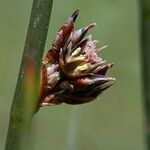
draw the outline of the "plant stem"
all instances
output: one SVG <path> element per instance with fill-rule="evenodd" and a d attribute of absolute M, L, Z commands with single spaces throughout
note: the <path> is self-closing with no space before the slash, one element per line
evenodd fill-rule
<path fill-rule="evenodd" d="M 29 150 L 29 148 L 25 147 L 23 145 L 24 142 L 27 147 L 30 137 L 30 127 L 32 118 L 37 108 L 39 94 L 40 84 L 40 72 L 43 53 L 48 29 L 53 0 L 33 0 L 33 4 L 32 9 L 29 26 L 26 40 L 20 70 L 16 88 L 14 96 L 10 114 L 10 119 L 9 126 L 6 143 L 5 148 L 5 150 L 20 150 L 24 149 Z"/>
<path fill-rule="evenodd" d="M 148 142 L 148 147 L 150 150 L 150 65 L 149 67 L 150 61 L 150 1 L 148 0 L 141 0 L 141 33 L 142 51 L 142 57 L 143 67 L 142 65 L 143 71 L 143 82 L 144 80 L 143 87 L 143 91 L 145 102 L 146 115 L 147 119 L 146 131 Z"/>

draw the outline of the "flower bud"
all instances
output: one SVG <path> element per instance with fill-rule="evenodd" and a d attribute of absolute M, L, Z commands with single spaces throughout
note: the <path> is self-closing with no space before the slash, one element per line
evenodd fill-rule
<path fill-rule="evenodd" d="M 55 105 L 63 103 L 72 104 L 81 104 L 89 102 L 94 100 L 100 94 L 105 90 L 114 84 L 116 78 L 108 77 L 107 78 L 106 73 L 114 64 L 107 64 L 102 58 L 98 56 L 98 52 L 107 46 L 99 48 L 98 49 L 96 45 L 97 41 L 96 40 L 92 40 L 92 36 L 86 36 L 87 32 L 91 29 L 97 25 L 94 23 L 82 28 L 75 31 L 74 24 L 80 10 L 76 10 L 69 18 L 66 23 L 62 25 L 57 34 L 52 44 L 51 48 L 48 52 L 44 61 L 41 72 L 42 76 L 41 85 L 41 90 L 39 106 Z"/>

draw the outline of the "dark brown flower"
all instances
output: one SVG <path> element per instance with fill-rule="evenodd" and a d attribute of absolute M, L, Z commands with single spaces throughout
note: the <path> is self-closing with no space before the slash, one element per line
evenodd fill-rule
<path fill-rule="evenodd" d="M 76 30 L 74 28 L 74 23 L 78 15 L 79 11 L 77 9 L 67 21 L 59 30 L 55 38 L 51 48 L 48 52 L 46 58 L 43 62 L 42 70 L 41 72 L 42 76 L 41 83 L 41 89 L 40 106 L 45 106 L 55 104 L 65 103 L 70 104 L 79 104 L 86 103 L 92 101 L 101 93 L 108 88 L 114 83 L 115 79 L 111 77 L 106 77 L 105 75 L 108 69 L 114 65 L 112 64 L 108 64 L 100 57 L 96 54 L 105 47 L 97 48 L 96 45 L 97 41 L 93 40 L 92 39 L 91 35 L 86 37 L 87 32 L 91 29 L 97 25 L 93 23 L 86 27 Z"/>

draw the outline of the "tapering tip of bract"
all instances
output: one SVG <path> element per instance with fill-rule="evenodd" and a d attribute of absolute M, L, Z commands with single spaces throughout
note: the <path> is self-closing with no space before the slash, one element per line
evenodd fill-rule
<path fill-rule="evenodd" d="M 76 21 L 76 19 L 78 16 L 80 9 L 78 9 L 70 16 L 72 17 L 74 22 Z"/>
<path fill-rule="evenodd" d="M 96 27 L 96 23 L 93 23 L 83 28 L 82 29 L 82 36 L 85 36 L 89 30 L 90 30 L 95 27 Z"/>
<path fill-rule="evenodd" d="M 88 26 L 86 27 L 88 28 L 92 28 L 96 27 L 97 24 L 96 23 L 92 23 Z"/>
<path fill-rule="evenodd" d="M 114 77 L 113 79 L 102 85 L 101 86 L 101 90 L 103 91 L 107 89 L 112 86 L 115 82 L 116 79 Z"/>

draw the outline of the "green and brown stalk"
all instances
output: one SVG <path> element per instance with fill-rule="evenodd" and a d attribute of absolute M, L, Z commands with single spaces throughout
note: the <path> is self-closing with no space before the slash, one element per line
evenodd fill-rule
<path fill-rule="evenodd" d="M 28 147 L 30 140 L 30 131 L 31 120 L 34 113 L 37 108 L 37 105 L 39 97 L 40 71 L 43 53 L 49 24 L 50 16 L 52 5 L 53 0 L 33 0 L 33 4 L 31 14 L 30 22 L 29 26 L 23 54 L 20 70 L 14 97 L 11 109 L 9 127 L 6 141 L 5 150 L 21 150 L 26 149 L 24 150 L 31 149 Z"/>

